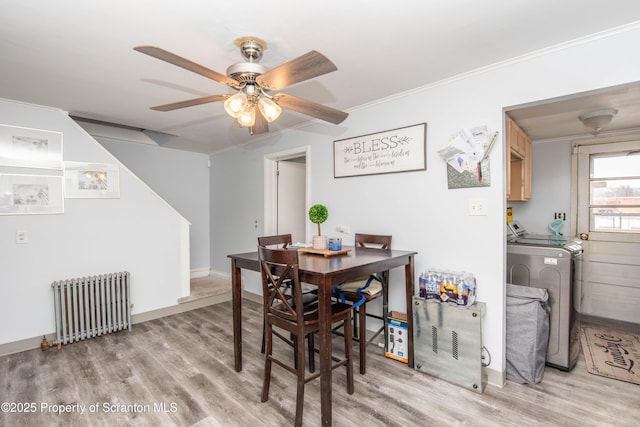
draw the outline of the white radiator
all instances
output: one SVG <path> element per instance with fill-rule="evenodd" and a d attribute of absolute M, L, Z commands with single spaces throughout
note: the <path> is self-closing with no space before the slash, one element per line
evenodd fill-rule
<path fill-rule="evenodd" d="M 58 349 L 62 345 L 126 329 L 131 330 L 130 295 L 130 275 L 128 271 L 52 282 L 54 301 L 57 341 Z"/>

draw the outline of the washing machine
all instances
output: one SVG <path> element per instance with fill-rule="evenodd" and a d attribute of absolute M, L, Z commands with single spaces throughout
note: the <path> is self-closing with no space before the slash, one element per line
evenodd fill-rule
<path fill-rule="evenodd" d="M 568 371 L 575 365 L 579 351 L 579 323 L 573 301 L 573 293 L 577 282 L 581 277 L 581 266 L 582 248 L 581 241 L 569 239 L 557 234 L 549 235 L 528 233 L 519 221 L 508 222 L 507 243 L 507 282 L 513 284 L 547 289 L 549 297 L 550 317 L 550 332 L 546 360 L 547 365 Z"/>

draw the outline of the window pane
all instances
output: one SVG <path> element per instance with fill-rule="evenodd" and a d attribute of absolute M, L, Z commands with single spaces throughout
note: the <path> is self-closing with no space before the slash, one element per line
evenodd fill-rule
<path fill-rule="evenodd" d="M 591 205 L 640 205 L 640 179 L 628 179 L 624 180 L 603 180 L 591 181 L 590 185 L 591 191 Z"/>
<path fill-rule="evenodd" d="M 591 208 L 591 231 L 620 232 L 640 232 L 640 208 L 636 207 L 618 207 L 614 208 Z"/>
<path fill-rule="evenodd" d="M 591 178 L 597 178 L 632 177 L 640 175 L 640 155 L 636 154 L 630 154 L 624 153 L 624 154 L 592 156 L 591 161 Z"/>
<path fill-rule="evenodd" d="M 591 157 L 590 204 L 591 231 L 640 233 L 640 155 L 627 155 L 627 153 L 620 153 L 612 155 L 595 155 Z"/>

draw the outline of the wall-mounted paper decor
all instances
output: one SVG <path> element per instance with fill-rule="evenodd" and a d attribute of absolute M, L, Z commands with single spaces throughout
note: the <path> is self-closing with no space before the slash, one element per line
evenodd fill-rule
<path fill-rule="evenodd" d="M 0 174 L 0 215 L 31 214 L 58 214 L 63 213 L 64 209 L 63 189 L 62 176 L 34 175 L 10 174 Z"/>
<path fill-rule="evenodd" d="M 471 128 L 464 128 L 452 135 L 446 146 L 437 151 L 442 159 L 446 161 L 448 188 L 451 189 L 490 186 L 490 165 L 488 156 L 494 143 L 497 138 L 498 132 L 491 133 L 485 125 Z"/>
<path fill-rule="evenodd" d="M 63 136 L 61 132 L 43 130 L 7 125 L 0 125 L 0 165 L 5 166 L 35 168 L 58 169 L 62 169 L 62 150 Z"/>
<path fill-rule="evenodd" d="M 340 140 L 334 141 L 334 178 L 400 172 L 426 170 L 426 122 L 416 125 Z"/>
<path fill-rule="evenodd" d="M 73 162 L 69 161 L 64 163 L 65 167 L 64 175 L 65 177 L 65 198 L 119 198 L 119 168 L 117 164 L 86 163 L 82 162 Z"/>

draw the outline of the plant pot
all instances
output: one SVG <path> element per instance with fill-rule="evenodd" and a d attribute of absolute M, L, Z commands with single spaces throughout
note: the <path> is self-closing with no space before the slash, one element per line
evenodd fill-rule
<path fill-rule="evenodd" d="M 328 241 L 327 236 L 313 236 L 312 244 L 312 248 L 314 249 L 321 250 L 326 250 L 328 246 Z"/>

